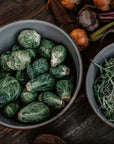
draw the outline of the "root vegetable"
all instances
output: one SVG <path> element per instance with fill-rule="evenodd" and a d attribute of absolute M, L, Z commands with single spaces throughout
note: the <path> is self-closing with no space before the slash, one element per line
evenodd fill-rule
<path fill-rule="evenodd" d="M 85 48 L 89 45 L 89 41 L 88 37 L 83 29 L 78 29 L 80 28 L 73 30 L 70 35 L 73 39 L 77 45 L 79 50 L 81 51 L 86 49 Z"/>
<path fill-rule="evenodd" d="M 76 18 L 78 23 L 79 23 L 80 26 L 89 31 L 94 31 L 99 25 L 99 24 L 96 13 L 95 13 L 94 9 L 93 9 L 89 7 L 85 7 L 81 9 L 78 14 L 78 17 Z"/>
<path fill-rule="evenodd" d="M 94 4 L 96 8 L 102 11 L 108 11 L 110 8 L 111 0 L 93 0 Z"/>
<path fill-rule="evenodd" d="M 75 9 L 76 10 L 78 5 L 80 4 L 81 0 L 60 0 L 61 4 L 67 8 L 67 9 L 71 10 Z"/>

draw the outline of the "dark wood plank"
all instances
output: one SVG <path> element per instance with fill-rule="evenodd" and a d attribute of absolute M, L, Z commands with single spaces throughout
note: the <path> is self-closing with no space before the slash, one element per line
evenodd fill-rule
<path fill-rule="evenodd" d="M 90 45 L 87 49 L 87 50 L 81 53 L 84 63 L 84 77 L 81 89 L 79 94 L 77 98 L 69 110 L 60 118 L 47 126 L 38 129 L 28 130 L 17 130 L 8 128 L 1 126 L 0 127 L 0 144 L 31 144 L 38 135 L 42 133 L 48 133 L 60 136 L 61 137 L 69 144 L 100 144 L 113 144 L 114 142 L 114 130 L 102 122 L 95 114 L 92 110 L 87 100 L 85 92 L 85 77 L 86 73 L 89 63 L 90 58 L 93 58 L 97 53 L 100 49 L 97 43 L 93 45 L 91 42 Z M 58 25 L 62 28 L 68 33 L 70 33 L 76 26 L 76 24 L 71 24 L 74 23 L 74 18 L 72 19 L 71 20 L 69 16 L 70 14 L 68 11 L 68 19 L 71 21 L 54 21 L 57 20 L 57 16 L 55 14 L 54 8 L 58 9 L 57 8 L 58 5 L 52 7 L 54 14 L 54 16 L 51 10 L 51 8 L 47 12 L 46 5 L 46 0 L 1 0 L 0 3 L 0 26 L 2 26 L 8 23 L 19 20 L 28 19 L 38 19 L 50 22 Z M 58 3 L 54 0 L 53 2 L 53 4 Z M 67 13 L 66 9 L 64 9 L 64 13 Z"/>
<path fill-rule="evenodd" d="M 34 0 L 18 0 L 20 1 L 12 0 L 2 0 L 0 4 L 0 26 L 2 26 L 8 23 L 15 21 L 27 19 L 37 19 L 46 21 L 50 22 L 55 23 L 54 18 L 53 20 L 53 16 L 49 10 L 48 12 L 46 8 L 46 4 L 45 0 L 38 1 Z"/>
<path fill-rule="evenodd" d="M 35 138 L 34 143 L 37 144 L 65 144 L 67 143 L 60 138 L 60 137 L 49 134 L 43 134 L 39 135 Z"/>
<path fill-rule="evenodd" d="M 51 1 L 49 6 L 50 6 L 57 21 L 57 23 L 59 26 L 60 27 L 68 33 L 69 33 L 77 27 L 76 23 L 75 22 L 75 12 L 71 11 L 73 12 L 67 10 L 64 6 L 61 5 L 59 1 L 55 0 L 53 0 Z"/>

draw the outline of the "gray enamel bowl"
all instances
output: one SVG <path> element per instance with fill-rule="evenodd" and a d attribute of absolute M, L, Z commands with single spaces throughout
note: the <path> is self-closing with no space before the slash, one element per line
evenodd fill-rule
<path fill-rule="evenodd" d="M 0 29 L 0 54 L 5 51 L 9 49 L 16 41 L 16 37 L 19 32 L 23 29 L 33 29 L 37 31 L 43 38 L 46 38 L 51 40 L 57 43 L 61 43 L 65 45 L 72 58 L 71 65 L 73 62 L 74 66 L 73 68 L 75 71 L 75 78 L 76 76 L 75 86 L 72 98 L 68 104 L 66 106 L 60 113 L 46 121 L 38 124 L 25 124 L 8 119 L 2 115 L 1 111 L 0 114 L 0 124 L 8 127 L 20 129 L 28 129 L 40 127 L 50 123 L 54 121 L 61 116 L 67 111 L 74 101 L 79 91 L 81 85 L 82 77 L 82 62 L 81 57 L 76 45 L 75 44 L 72 40 L 63 30 L 58 27 L 54 25 L 43 21 L 33 20 L 26 20 L 24 21 L 20 21 L 9 24 L 1 28 Z"/>
<path fill-rule="evenodd" d="M 99 118 L 104 122 L 110 126 L 114 128 L 114 123 L 110 122 L 105 118 L 103 114 L 98 108 L 94 94 L 93 87 L 94 82 L 96 78 L 96 75 L 99 69 L 92 63 L 91 63 L 88 70 L 86 80 L 86 89 L 87 97 L 92 108 Z M 105 59 L 107 59 L 111 57 L 114 57 L 114 43 L 113 43 L 109 45 L 103 49 L 97 54 L 93 60 L 96 63 L 100 65 L 102 65 L 104 63 Z"/>

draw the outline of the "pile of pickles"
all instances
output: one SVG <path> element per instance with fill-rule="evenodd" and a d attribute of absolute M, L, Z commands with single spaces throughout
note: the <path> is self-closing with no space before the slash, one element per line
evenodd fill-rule
<path fill-rule="evenodd" d="M 17 120 L 24 123 L 39 123 L 44 121 L 52 117 L 53 113 L 60 112 L 70 100 L 73 92 L 74 82 L 74 77 L 71 68 L 65 64 L 68 57 L 67 50 L 64 45 L 57 45 L 51 41 L 46 39 L 42 39 L 40 35 L 34 30 L 26 29 L 19 32 L 17 36 L 17 43 L 11 47 L 11 49 L 1 54 L 0 59 L 0 111 L 8 118 Z"/>

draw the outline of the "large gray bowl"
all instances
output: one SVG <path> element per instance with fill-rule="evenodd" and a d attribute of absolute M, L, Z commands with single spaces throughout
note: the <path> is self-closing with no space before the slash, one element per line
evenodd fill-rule
<path fill-rule="evenodd" d="M 0 113 L 0 124 L 1 124 L 8 127 L 20 129 L 29 129 L 43 126 L 52 122 L 58 118 L 66 112 L 72 104 L 76 97 L 79 91 L 81 85 L 82 77 L 82 62 L 79 51 L 78 51 L 77 47 L 70 37 L 61 29 L 58 27 L 54 25 L 43 21 L 33 20 L 27 20 L 23 21 L 20 21 L 9 24 L 1 28 L 0 29 L 0 54 L 5 51 L 9 49 L 16 41 L 16 37 L 20 30 L 21 31 L 23 29 L 33 29 L 37 31 L 43 38 L 46 38 L 51 40 L 57 43 L 61 43 L 65 45 L 72 58 L 71 64 L 72 63 L 74 63 L 74 67 L 76 80 L 75 89 L 72 98 L 65 108 L 58 114 L 52 118 L 42 123 L 38 124 L 27 124 L 29 125 L 24 124 L 11 120 L 8 119 L 1 114 L 3 113 Z"/>
<path fill-rule="evenodd" d="M 96 78 L 96 75 L 99 69 L 92 63 L 91 63 L 88 70 L 86 80 L 86 89 L 87 97 L 91 106 L 94 111 L 98 116 L 101 120 L 110 126 L 114 128 L 114 123 L 112 123 L 107 120 L 99 109 L 97 105 L 97 104 L 94 93 L 93 89 L 93 85 Z M 105 59 L 107 59 L 111 57 L 114 57 L 114 43 L 113 43 L 109 45 L 103 49 L 97 54 L 93 60 L 96 63 L 100 65 L 102 65 L 104 63 Z"/>

